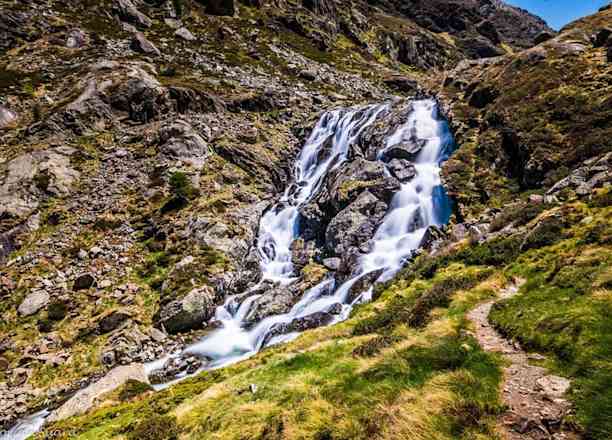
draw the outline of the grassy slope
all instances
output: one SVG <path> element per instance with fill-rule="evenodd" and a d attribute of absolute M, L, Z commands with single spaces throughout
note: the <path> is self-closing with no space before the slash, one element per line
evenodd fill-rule
<path fill-rule="evenodd" d="M 50 426 L 73 439 L 144 438 L 154 425 L 157 438 L 171 438 L 250 439 L 400 439 L 459 439 L 496 438 L 495 417 L 502 409 L 498 399 L 501 359 L 482 351 L 470 335 L 465 313 L 477 303 L 494 295 L 511 277 L 518 276 L 528 279 L 516 297 L 497 306 L 492 317 L 502 331 L 521 340 L 528 348 L 547 354 L 546 367 L 574 379 L 570 397 L 577 406 L 575 424 L 585 429 L 589 438 L 604 440 L 612 428 L 610 417 L 612 362 L 610 331 L 612 326 L 610 257 L 612 248 L 608 191 L 588 203 L 576 201 L 544 211 L 526 229 L 560 211 L 569 222 L 559 235 L 532 238 L 529 250 L 521 253 L 515 243 L 523 243 L 525 233 L 475 246 L 461 246 L 434 258 L 423 258 L 383 289 L 377 301 L 360 307 L 347 323 L 307 332 L 290 344 L 266 350 L 249 360 L 225 369 L 200 375 L 157 394 L 145 394 L 120 403 L 116 395 L 108 397 L 107 405 L 91 414 Z M 248 389 L 251 384 L 258 385 L 255 394 Z"/>

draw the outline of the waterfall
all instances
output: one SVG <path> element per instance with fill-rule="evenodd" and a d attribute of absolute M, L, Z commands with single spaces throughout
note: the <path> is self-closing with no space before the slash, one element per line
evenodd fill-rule
<path fill-rule="evenodd" d="M 338 303 L 343 309 L 332 322 L 346 319 L 355 303 L 371 300 L 372 288 L 360 294 L 352 303 L 348 303 L 350 289 L 363 277 L 374 272 L 383 271 L 376 281 L 384 281 L 392 278 L 419 246 L 429 226 L 446 224 L 450 215 L 450 205 L 440 182 L 440 163 L 447 158 L 454 143 L 447 124 L 439 118 L 437 105 L 433 99 L 412 102 L 412 110 L 406 123 L 402 125 L 388 138 L 385 146 L 377 156 L 382 163 L 385 150 L 412 137 L 424 144 L 415 161 L 416 177 L 402 185 L 394 196 L 388 211 L 374 236 L 371 251 L 360 258 L 358 274 L 336 288 L 334 280 L 329 278 L 305 292 L 300 301 L 287 313 L 268 317 L 249 329 L 245 328 L 243 320 L 256 296 L 247 297 L 237 310 L 232 297 L 217 309 L 216 316 L 222 327 L 186 349 L 187 353 L 212 359 L 206 368 L 217 368 L 252 356 L 264 346 L 289 340 L 297 335 L 293 333 L 266 338 L 273 327 L 314 313 L 327 311 Z M 299 208 L 316 196 L 326 176 L 348 159 L 349 148 L 358 140 L 361 133 L 390 108 L 385 104 L 354 109 L 330 111 L 321 117 L 297 159 L 294 172 L 295 182 L 286 189 L 278 204 L 268 211 L 261 219 L 258 241 L 263 279 L 285 284 L 296 280 L 289 247 L 296 238 Z M 421 226 L 414 230 L 415 223 Z"/>
<path fill-rule="evenodd" d="M 420 245 L 429 225 L 444 225 L 450 216 L 450 204 L 440 181 L 440 165 L 452 151 L 453 141 L 447 124 L 439 118 L 437 104 L 432 100 L 412 101 L 412 110 L 405 124 L 400 125 L 378 153 L 377 160 L 384 163 L 385 151 L 409 139 L 417 139 L 424 144 L 414 163 L 416 174 L 413 179 L 403 184 L 393 198 L 388 211 L 374 235 L 370 252 L 360 258 L 355 276 L 337 287 L 334 278 L 328 278 L 305 292 L 288 313 L 267 317 L 249 329 L 245 327 L 244 320 L 258 295 L 247 292 L 239 296 L 244 299 L 240 304 L 238 297 L 232 296 L 216 309 L 215 316 L 221 327 L 183 351 L 144 365 L 147 373 L 160 368 L 171 357 L 192 354 L 210 359 L 205 369 L 219 368 L 252 356 L 265 346 L 287 341 L 297 336 L 296 332 L 268 337 L 273 327 L 314 313 L 327 311 L 335 305 L 340 305 L 341 311 L 330 324 L 346 319 L 354 305 L 371 299 L 372 287 L 358 295 L 352 302 L 348 302 L 350 289 L 366 275 L 381 272 L 375 281 L 384 281 L 393 277 Z M 321 117 L 296 160 L 294 171 L 294 181 L 285 191 L 277 204 L 265 213 L 260 222 L 258 242 L 263 280 L 288 285 L 296 279 L 291 259 L 291 244 L 296 239 L 299 208 L 317 195 L 327 175 L 348 160 L 350 149 L 359 140 L 361 132 L 390 110 L 389 103 L 327 112 Z M 0 436 L 0 440 L 21 440 L 40 430 L 48 413 L 46 410 L 24 418 L 10 430 Z M 162 389 L 183 378 L 153 386 L 157 389 Z"/>
<path fill-rule="evenodd" d="M 374 122 L 380 113 L 388 109 L 388 105 L 373 105 L 361 109 L 337 110 L 325 113 L 318 122 L 296 161 L 294 173 L 295 183 L 288 187 L 277 206 L 267 212 L 261 220 L 258 241 L 258 248 L 262 259 L 261 264 L 264 279 L 284 283 L 292 282 L 293 270 L 290 247 L 295 238 L 299 207 L 310 200 L 318 191 L 326 176 L 333 170 L 346 161 L 351 145 L 356 141 L 363 130 Z M 329 152 L 325 151 L 331 141 Z M 321 160 L 321 154 L 328 154 Z"/>
<path fill-rule="evenodd" d="M 389 109 L 388 103 L 351 109 L 339 109 L 325 113 L 319 120 L 298 157 L 294 169 L 294 183 L 287 188 L 277 205 L 265 213 L 260 222 L 258 238 L 258 249 L 261 256 L 261 268 L 264 280 L 287 284 L 295 280 L 290 247 L 297 236 L 297 224 L 300 207 L 312 199 L 318 192 L 326 176 L 347 160 L 350 148 L 359 138 L 363 130 L 374 122 L 380 114 Z M 302 316 L 319 297 L 332 290 L 333 280 L 326 280 L 304 293 L 300 301 L 287 313 L 266 318 L 250 329 L 244 329 L 243 320 L 256 296 L 249 296 L 236 312 L 232 313 L 233 298 L 228 298 L 225 304 L 217 309 L 216 316 L 221 323 L 221 327 L 203 340 L 187 348 L 186 352 L 212 359 L 208 367 L 220 367 L 248 357 L 259 351 L 264 343 L 271 344 L 280 342 L 290 337 L 286 335 L 266 340 L 269 330 L 277 324 L 289 323 L 296 317 Z"/>

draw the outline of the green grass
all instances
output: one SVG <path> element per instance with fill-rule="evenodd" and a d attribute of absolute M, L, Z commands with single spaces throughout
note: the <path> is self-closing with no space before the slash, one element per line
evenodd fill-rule
<path fill-rule="evenodd" d="M 434 435 L 441 439 L 495 438 L 494 421 L 501 409 L 497 392 L 501 378 L 500 359 L 483 351 L 476 342 L 463 331 L 467 325 L 464 314 L 470 305 L 490 294 L 484 289 L 466 290 L 480 283 L 492 273 L 489 269 L 454 264 L 434 276 L 432 280 L 400 280 L 385 291 L 377 303 L 366 305 L 348 322 L 332 327 L 307 332 L 292 343 L 263 351 L 252 359 L 222 370 L 204 374 L 141 400 L 101 409 L 88 415 L 58 423 L 49 428 L 70 434 L 70 438 L 110 438 L 143 435 L 147 421 L 154 415 L 161 431 L 171 436 L 180 431 L 181 438 L 240 439 L 337 439 L 402 438 L 414 430 L 413 417 L 421 424 L 424 437 Z M 359 322 L 376 315 L 376 308 L 399 304 L 399 296 L 416 305 L 428 293 L 444 296 L 444 300 L 429 301 L 426 308 L 427 319 L 412 327 L 402 320 L 393 320 L 386 323 L 383 334 L 355 335 L 354 329 Z M 250 384 L 258 385 L 255 394 L 249 390 Z"/>
<path fill-rule="evenodd" d="M 492 320 L 503 333 L 518 340 L 529 349 L 550 354 L 553 360 L 551 367 L 560 373 L 573 379 L 573 388 L 570 396 L 576 405 L 576 420 L 585 430 L 587 438 L 601 440 L 606 439 L 612 430 L 612 298 L 610 290 L 612 286 L 612 258 L 610 208 L 589 211 L 591 222 L 572 228 L 570 237 L 554 245 L 531 251 L 523 255 L 507 269 L 508 274 L 522 277 L 527 280 L 516 297 L 495 305 L 491 315 Z"/>
<path fill-rule="evenodd" d="M 504 409 L 499 398 L 502 357 L 483 351 L 471 335 L 466 313 L 480 302 L 491 297 L 514 276 L 527 279 L 517 296 L 494 307 L 492 318 L 501 331 L 523 343 L 529 349 L 549 354 L 548 368 L 573 380 L 570 396 L 576 407 L 575 424 L 583 428 L 587 439 L 603 440 L 611 428 L 610 419 L 612 363 L 611 248 L 610 207 L 599 207 L 605 198 L 599 194 L 594 203 L 575 202 L 549 209 L 519 233 L 476 245 L 469 244 L 435 257 L 422 257 L 377 293 L 377 301 L 357 307 L 349 320 L 336 326 L 307 331 L 291 343 L 266 350 L 239 364 L 192 378 L 159 393 L 136 396 L 133 400 L 100 409 L 82 417 L 60 422 L 49 427 L 73 438 L 91 439 L 130 438 L 145 433 L 151 417 L 161 433 L 186 439 L 415 439 L 498 439 L 497 420 Z M 540 237 L 533 246 L 521 247 L 530 234 Z M 152 254 L 153 268 L 163 263 L 164 256 Z M 257 385 L 257 392 L 250 392 L 251 383 Z"/>

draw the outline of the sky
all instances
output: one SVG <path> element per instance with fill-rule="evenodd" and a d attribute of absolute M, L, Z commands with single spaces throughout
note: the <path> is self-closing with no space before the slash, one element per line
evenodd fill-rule
<path fill-rule="evenodd" d="M 610 3 L 610 0 L 504 0 L 508 3 L 525 9 L 544 19 L 553 28 L 557 30 L 575 19 L 594 13 L 601 7 Z"/>

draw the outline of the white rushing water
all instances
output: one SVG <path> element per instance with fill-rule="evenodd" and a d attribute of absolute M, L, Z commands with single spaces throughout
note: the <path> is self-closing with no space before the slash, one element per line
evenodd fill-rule
<path fill-rule="evenodd" d="M 370 300 L 372 288 L 360 294 L 352 304 L 347 303 L 351 287 L 363 277 L 374 272 L 382 271 L 377 281 L 391 279 L 420 245 L 428 226 L 445 224 L 450 214 L 450 206 L 440 183 L 439 166 L 452 148 L 452 139 L 447 124 L 438 118 L 436 102 L 432 100 L 413 101 L 413 109 L 408 118 L 388 139 L 385 146 L 378 155 L 378 160 L 382 161 L 384 150 L 415 137 L 425 144 L 415 160 L 416 175 L 412 180 L 402 185 L 392 200 L 389 210 L 374 236 L 371 251 L 361 257 L 358 274 L 336 289 L 333 279 L 328 279 L 307 291 L 296 305 L 287 313 L 266 318 L 250 329 L 245 328 L 243 321 L 257 295 L 250 296 L 238 306 L 231 297 L 215 313 L 222 327 L 187 349 L 188 353 L 213 359 L 209 367 L 217 368 L 248 357 L 260 350 L 264 344 L 269 345 L 291 339 L 295 334 L 280 335 L 267 340 L 270 329 L 277 324 L 288 323 L 295 319 L 319 312 L 327 311 L 337 303 L 343 307 L 335 322 L 346 319 L 354 303 Z M 289 186 L 276 206 L 269 210 L 261 220 L 258 241 L 263 279 L 287 285 L 296 279 L 291 261 L 291 244 L 297 237 L 297 225 L 300 207 L 312 199 L 318 192 L 326 175 L 347 160 L 350 148 L 358 139 L 362 131 L 388 110 L 388 104 L 355 109 L 337 110 L 323 114 L 296 161 L 295 170 L 295 183 Z"/>
<path fill-rule="evenodd" d="M 437 116 L 437 104 L 432 99 L 412 102 L 412 110 L 406 122 L 397 128 L 378 154 L 377 159 L 384 163 L 384 151 L 407 140 L 416 138 L 425 144 L 415 160 L 416 177 L 403 184 L 393 198 L 388 211 L 373 238 L 370 252 L 361 257 L 356 275 L 338 287 L 332 277 L 305 292 L 288 313 L 268 317 L 248 329 L 244 324 L 244 320 L 258 295 L 247 292 L 239 296 L 232 296 L 216 309 L 216 317 L 221 327 L 184 351 L 150 363 L 145 366 L 148 373 L 161 367 L 169 357 L 192 354 L 210 359 L 206 369 L 219 368 L 252 356 L 265 346 L 287 341 L 295 337 L 297 333 L 282 334 L 270 338 L 270 330 L 277 324 L 289 323 L 294 319 L 329 310 L 333 305 L 340 304 L 342 309 L 332 323 L 346 319 L 355 303 L 371 300 L 372 287 L 361 293 L 349 304 L 350 289 L 362 278 L 373 273 L 380 273 L 376 281 L 384 281 L 393 277 L 420 245 L 429 226 L 446 224 L 450 215 L 450 204 L 440 182 L 439 165 L 451 152 L 453 141 L 447 124 Z M 258 249 L 260 253 L 263 280 L 287 285 L 296 280 L 291 258 L 290 244 L 296 239 L 300 207 L 315 197 L 328 174 L 349 159 L 350 147 L 357 142 L 363 130 L 389 111 L 391 105 L 384 104 L 326 112 L 319 120 L 296 161 L 294 172 L 294 182 L 286 190 L 277 204 L 262 217 L 258 237 Z M 40 429 L 48 412 L 41 412 L 21 420 L 17 426 L 0 436 L 0 440 L 23 440 Z M 161 389 L 183 378 L 179 376 L 175 381 L 154 386 Z"/>
<path fill-rule="evenodd" d="M 24 440 L 39 431 L 42 427 L 49 412 L 47 409 L 28 416 L 20 420 L 9 430 L 0 432 L 0 440 Z"/>

